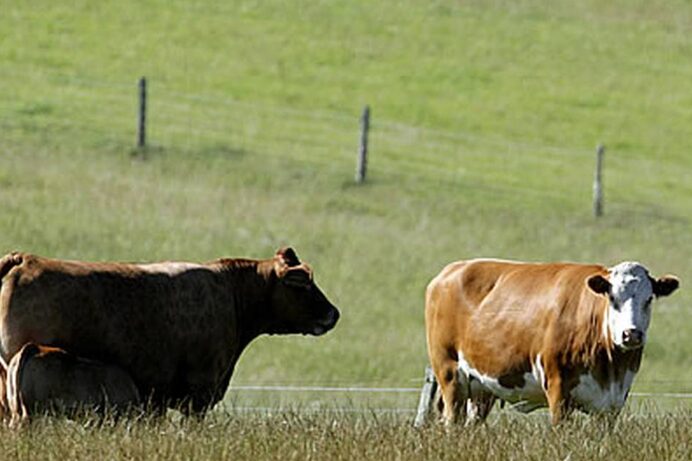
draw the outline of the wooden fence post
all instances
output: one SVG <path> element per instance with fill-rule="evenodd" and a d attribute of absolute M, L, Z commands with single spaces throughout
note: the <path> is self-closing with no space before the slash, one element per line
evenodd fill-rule
<path fill-rule="evenodd" d="M 147 82 L 145 77 L 141 77 L 139 81 L 139 106 L 138 129 L 138 148 L 144 148 L 146 144 L 146 126 L 147 86 Z"/>
<path fill-rule="evenodd" d="M 368 136 L 370 121 L 370 108 L 366 104 L 361 119 L 361 134 L 359 152 L 357 163 L 357 166 L 355 178 L 356 183 L 362 183 L 365 181 L 367 166 Z"/>
<path fill-rule="evenodd" d="M 593 210 L 596 217 L 602 216 L 603 212 L 603 187 L 602 176 L 603 160 L 605 149 L 604 144 L 600 144 L 597 146 L 596 167 L 593 186 Z"/>
<path fill-rule="evenodd" d="M 433 410 L 434 404 L 434 397 L 436 393 L 438 385 L 431 367 L 427 366 L 425 370 L 425 379 L 423 387 L 421 391 L 417 413 L 414 423 L 414 427 L 421 427 L 425 424 Z"/>

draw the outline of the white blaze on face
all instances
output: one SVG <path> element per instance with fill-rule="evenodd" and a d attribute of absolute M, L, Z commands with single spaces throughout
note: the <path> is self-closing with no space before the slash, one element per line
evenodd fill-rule
<path fill-rule="evenodd" d="M 609 306 L 607 314 L 607 324 L 609 328 L 612 341 L 618 346 L 626 349 L 640 347 L 644 345 L 646 338 L 646 334 L 651 318 L 651 303 L 653 296 L 653 288 L 648 272 L 641 264 L 634 262 L 623 262 L 609 269 L 611 289 L 609 296 Z"/>

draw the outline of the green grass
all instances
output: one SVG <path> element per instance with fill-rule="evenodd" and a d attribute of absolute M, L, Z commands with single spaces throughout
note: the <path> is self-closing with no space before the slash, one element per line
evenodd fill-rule
<path fill-rule="evenodd" d="M 658 275 L 668 271 L 681 277 L 682 290 L 657 304 L 636 392 L 692 392 L 691 298 L 692 164 L 688 143 L 692 133 L 692 6 L 685 1 L 547 2 L 246 2 L 4 2 L 0 4 L 0 252 L 18 249 L 55 257 L 91 260 L 206 260 L 222 256 L 269 257 L 281 245 L 290 244 L 314 267 L 317 281 L 344 314 L 336 330 L 321 338 L 261 337 L 245 352 L 232 381 L 236 384 L 343 384 L 416 387 L 426 363 L 423 321 L 423 287 L 446 263 L 457 259 L 484 256 L 536 260 L 594 261 L 609 264 L 638 259 Z M 353 184 L 359 115 L 364 103 L 372 105 L 373 124 L 368 182 L 359 188 Z M 143 74 L 150 82 L 149 149 L 134 156 L 137 80 Z M 604 218 L 591 217 L 591 181 L 597 143 L 606 143 Z M 345 404 L 413 408 L 416 395 L 389 398 L 345 396 Z M 242 393 L 228 400 L 276 404 L 289 402 L 295 394 L 258 396 Z M 328 394 L 312 396 L 321 405 L 338 398 Z M 658 401 L 666 410 L 690 402 Z M 689 432 L 689 423 L 670 417 L 678 429 Z"/>

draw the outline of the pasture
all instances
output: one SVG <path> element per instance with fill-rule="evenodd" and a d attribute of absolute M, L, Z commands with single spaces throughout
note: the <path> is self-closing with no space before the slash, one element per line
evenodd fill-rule
<path fill-rule="evenodd" d="M 538 459 L 582 460 L 603 459 L 631 460 L 652 459 L 689 460 L 690 413 L 669 413 L 639 417 L 631 415 L 623 416 L 611 429 L 606 422 L 595 419 L 577 418 L 556 431 L 549 429 L 546 422 L 506 415 L 487 425 L 464 430 L 459 428 L 448 432 L 439 427 L 421 431 L 413 429 L 407 421 L 393 417 L 355 417 L 351 414 L 309 415 L 288 411 L 270 415 L 247 415 L 217 412 L 203 420 L 163 421 L 150 420 L 110 422 L 99 425 L 87 419 L 80 425 L 44 419 L 21 434 L 3 431 L 0 446 L 7 459 L 26 460 L 71 459 L 136 459 L 167 460 L 207 459 L 318 460 L 326 459 L 345 460 L 363 459 L 408 460 L 433 459 L 437 460 Z"/>
<path fill-rule="evenodd" d="M 655 306 L 649 340 L 633 392 L 687 394 L 692 393 L 692 263 L 692 160 L 688 142 L 692 134 L 692 6 L 683 1 L 587 2 L 399 2 L 144 2 L 2 2 L 0 25 L 0 252 L 19 249 L 47 256 L 91 260 L 206 260 L 222 257 L 268 257 L 288 243 L 314 268 L 317 282 L 343 313 L 337 329 L 323 337 L 263 337 L 253 343 L 239 362 L 231 385 L 419 387 L 426 363 L 422 296 L 427 282 L 449 261 L 478 256 L 539 260 L 595 261 L 610 265 L 623 260 L 640 260 L 657 275 L 670 272 L 681 277 L 681 290 Z M 454 456 L 551 459 L 634 458 L 687 459 L 691 428 L 688 398 L 634 398 L 614 428 L 582 417 L 553 433 L 542 414 L 525 418 L 501 411 L 488 426 L 446 433 L 435 427 L 419 432 L 409 427 L 410 413 L 376 413 L 376 409 L 415 409 L 416 393 L 388 394 L 229 391 L 225 405 L 204 421 L 124 421 L 97 427 L 91 422 L 40 421 L 27 432 L 2 432 L 2 450 L 20 459 L 91 458 L 329 458 L 446 459 Z M 367 182 L 359 187 L 353 183 L 360 111 L 365 103 L 372 106 L 371 155 Z M 149 148 L 136 153 L 136 82 L 143 74 L 150 80 Z M 595 145 L 605 143 L 605 216 L 593 218 L 590 201 Z M 245 413 L 244 407 L 289 407 L 270 415 Z M 304 412 L 332 407 L 336 412 Z"/>

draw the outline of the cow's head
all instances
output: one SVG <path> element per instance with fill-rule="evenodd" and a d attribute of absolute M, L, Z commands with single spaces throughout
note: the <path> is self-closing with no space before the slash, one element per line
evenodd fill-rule
<path fill-rule="evenodd" d="M 644 346 L 646 339 L 646 334 L 651 318 L 651 304 L 654 297 L 668 296 L 678 288 L 679 282 L 675 276 L 665 276 L 658 279 L 652 278 L 646 268 L 637 262 L 623 262 L 609 269 L 609 276 L 593 275 L 587 279 L 587 283 L 591 290 L 597 293 L 608 297 L 609 302 L 604 323 L 604 332 L 609 332 L 611 339 L 615 345 L 624 349 L 634 349 Z"/>
<path fill-rule="evenodd" d="M 334 327 L 340 315 L 338 310 L 324 295 L 314 282 L 311 268 L 306 264 L 300 262 L 293 248 L 282 248 L 277 253 L 274 259 L 274 270 L 277 280 L 272 297 L 272 320 L 271 333 L 298 333 L 316 335 L 322 335 Z"/>

